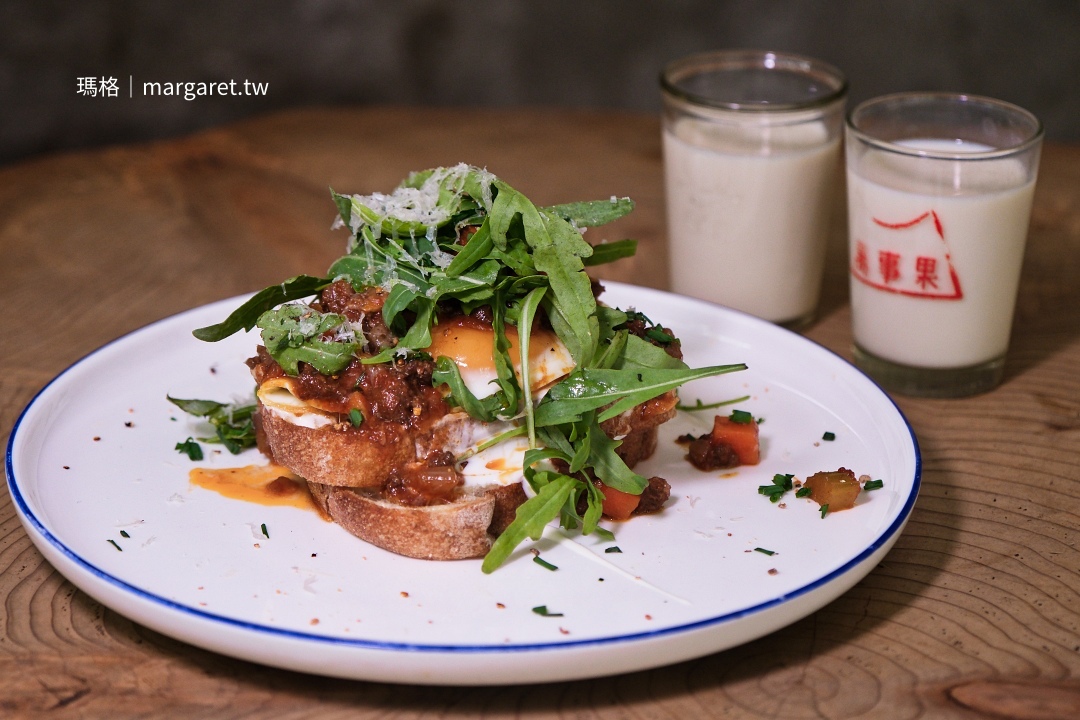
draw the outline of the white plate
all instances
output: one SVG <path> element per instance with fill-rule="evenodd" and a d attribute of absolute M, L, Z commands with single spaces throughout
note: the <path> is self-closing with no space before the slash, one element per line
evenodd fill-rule
<path fill-rule="evenodd" d="M 99 349 L 58 376 L 25 408 L 10 437 L 6 462 L 9 490 L 28 534 L 47 559 L 74 584 L 108 607 L 156 631 L 223 654 L 293 670 L 373 681 L 473 685 L 555 681 L 629 672 L 710 654 L 770 633 L 813 612 L 849 589 L 881 560 L 901 532 L 918 494 L 920 462 L 916 439 L 901 412 L 877 386 L 837 356 L 804 338 L 757 319 L 709 304 L 643 288 L 607 282 L 606 302 L 639 311 L 677 331 L 691 366 L 746 362 L 749 370 L 693 383 L 682 390 L 683 403 L 752 396 L 737 406 L 761 418 L 762 463 L 735 471 L 702 473 L 689 466 L 675 437 L 707 430 L 716 411 L 683 414 L 663 427 L 658 452 L 637 470 L 669 479 L 673 497 L 664 512 L 617 525 L 615 543 L 550 533 L 536 545 L 556 572 L 533 562 L 527 545 L 492 575 L 481 574 L 479 561 L 429 562 L 395 556 L 363 543 L 310 511 L 245 503 L 188 484 L 188 471 L 197 464 L 174 450 L 174 444 L 206 430 L 166 401 L 166 395 L 238 401 L 254 388 L 243 361 L 258 343 L 253 333 L 210 345 L 193 338 L 190 330 L 222 320 L 242 299 L 222 301 L 160 321 Z M 787 494 L 783 508 L 756 492 L 777 473 L 809 474 L 842 466 L 884 480 L 884 489 L 861 493 L 857 507 L 821 518 L 816 503 Z M 205 464 L 228 468 L 262 461 L 253 449 L 238 456 L 208 453 Z M 543 604 L 552 617 L 532 611 Z"/>

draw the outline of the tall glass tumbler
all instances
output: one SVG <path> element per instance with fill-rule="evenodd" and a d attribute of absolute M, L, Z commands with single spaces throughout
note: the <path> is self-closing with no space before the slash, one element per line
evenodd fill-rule
<path fill-rule="evenodd" d="M 902 93 L 875 98 L 856 107 L 848 117 L 846 142 L 852 315 L 855 363 L 890 390 L 915 396 L 950 397 L 970 395 L 994 388 L 1002 379 L 1029 223 L 1043 133 L 1039 119 L 1021 107 L 989 98 L 949 93 Z"/>
<path fill-rule="evenodd" d="M 710 300 L 793 328 L 813 320 L 819 299 L 830 220 L 842 175 L 841 143 L 847 82 L 838 69 L 815 59 L 778 52 L 740 50 L 705 53 L 676 60 L 665 67 L 661 79 L 663 102 L 663 145 L 672 289 L 681 293 Z"/>

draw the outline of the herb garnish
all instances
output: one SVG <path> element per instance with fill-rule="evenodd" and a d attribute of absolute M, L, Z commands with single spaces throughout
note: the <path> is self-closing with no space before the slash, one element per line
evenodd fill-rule
<path fill-rule="evenodd" d="M 193 461 L 201 461 L 204 457 L 201 446 L 190 436 L 184 441 L 176 444 L 175 449 L 179 452 L 186 455 Z"/>
<path fill-rule="evenodd" d="M 812 494 L 812 488 L 803 486 L 796 491 L 796 498 L 801 498 L 806 497 Z"/>
<path fill-rule="evenodd" d="M 548 570 L 553 571 L 558 570 L 558 566 L 555 565 L 548 562 L 543 559 L 538 555 L 534 555 L 533 561 Z"/>
<path fill-rule="evenodd" d="M 770 501 L 774 503 L 779 502 L 785 493 L 793 488 L 793 480 L 794 476 L 791 474 L 775 474 L 772 483 L 767 485 L 762 485 L 758 487 L 758 493 L 769 497 Z"/>
<path fill-rule="evenodd" d="M 768 556 L 772 556 L 776 554 L 776 551 L 774 551 L 760 547 L 754 547 L 754 551 L 762 553 Z"/>
<path fill-rule="evenodd" d="M 269 536 L 266 524 L 262 522 L 261 527 L 261 531 L 264 536 L 269 539 Z"/>
<path fill-rule="evenodd" d="M 733 410 L 729 417 L 732 422 L 740 424 L 749 424 L 754 422 L 753 416 L 750 412 L 739 410 Z"/>
<path fill-rule="evenodd" d="M 364 422 L 364 417 L 361 411 L 357 407 L 349 410 L 349 418 L 350 422 L 353 427 L 359 427 Z"/>
<path fill-rule="evenodd" d="M 256 406 L 254 402 L 242 404 L 229 404 L 211 400 L 189 399 L 182 399 L 166 396 L 168 400 L 190 415 L 207 419 L 217 433 L 213 436 L 197 438 L 200 442 L 221 443 L 233 454 L 238 454 L 241 450 L 255 445 L 255 433 L 251 418 Z M 197 452 L 197 457 L 191 455 L 189 448 L 181 449 L 179 444 L 177 450 L 188 453 L 192 460 L 203 460 L 201 448 Z M 184 445 L 198 445 L 190 437 Z"/>
<path fill-rule="evenodd" d="M 124 538 L 130 538 L 130 535 L 124 530 L 120 530 L 120 535 Z"/>
<path fill-rule="evenodd" d="M 493 572 L 525 538 L 538 539 L 548 523 L 557 519 L 564 528 L 611 535 L 598 526 L 603 498 L 590 475 L 612 488 L 637 494 L 647 486 L 647 479 L 630 470 L 614 450 L 619 446 L 599 429 L 602 422 L 692 380 L 745 369 L 742 363 L 693 369 L 626 327 L 628 322 L 656 343 L 672 342 L 675 338 L 641 314 L 597 305 L 585 267 L 632 255 L 637 245 L 631 240 L 592 245 L 584 240 L 581 229 L 609 223 L 633 210 L 633 202 L 623 198 L 541 207 L 487 171 L 462 164 L 410 174 L 390 195 L 350 196 L 330 191 L 343 225 L 351 230 L 347 254 L 333 263 L 324 277 L 298 276 L 256 294 L 220 324 L 194 331 L 197 338 L 213 341 L 258 325 L 268 352 L 291 375 L 303 363 L 330 375 L 358 356 L 364 364 L 382 363 L 424 351 L 431 345 L 431 329 L 439 314 L 468 314 L 482 306 L 490 307 L 494 332 L 493 357 L 497 378 L 490 395 L 475 398 L 463 381 L 457 365 L 447 357 L 436 358 L 433 384 L 447 388 L 451 402 L 479 421 L 506 420 L 523 427 L 529 442 L 523 475 L 535 494 L 518 508 L 514 522 L 496 539 L 481 568 Z M 387 293 L 381 316 L 398 343 L 371 356 L 361 353 L 362 341 L 340 316 L 322 313 L 309 306 L 283 303 L 310 297 L 337 280 L 348 280 L 356 290 L 377 285 Z M 519 329 L 522 368 L 527 366 L 529 336 L 534 316 L 543 316 L 573 358 L 576 369 L 535 402 L 527 377 L 517 378 L 506 331 L 508 325 Z M 569 474 L 536 467 L 543 460 L 567 465 Z M 587 510 L 577 511 L 582 499 Z"/>
<path fill-rule="evenodd" d="M 622 553 L 621 547 L 617 546 L 613 546 L 611 547 L 605 548 L 604 553 Z"/>
<path fill-rule="evenodd" d="M 107 541 L 114 546 L 117 550 L 122 552 L 123 550 L 121 546 L 112 539 L 108 539 Z"/>
<path fill-rule="evenodd" d="M 866 482 L 863 486 L 863 490 L 872 490 L 881 489 L 884 485 L 883 480 L 879 479 L 874 479 Z"/>
<path fill-rule="evenodd" d="M 829 504 L 823 504 L 820 509 L 820 515 L 823 520 L 829 512 Z"/>
<path fill-rule="evenodd" d="M 546 605 L 540 605 L 532 608 L 532 612 L 544 617 L 562 617 L 564 614 L 549 611 Z"/>
<path fill-rule="evenodd" d="M 822 437 L 822 440 L 827 441 L 834 441 L 836 437 L 835 433 L 829 431 L 825 431 Z"/>

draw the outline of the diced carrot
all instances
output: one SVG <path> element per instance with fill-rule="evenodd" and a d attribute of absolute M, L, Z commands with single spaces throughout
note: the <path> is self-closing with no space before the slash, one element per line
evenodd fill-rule
<path fill-rule="evenodd" d="M 603 504 L 603 514 L 613 520 L 628 520 L 640 501 L 640 496 L 609 487 L 598 481 L 597 483 L 604 497 Z"/>
<path fill-rule="evenodd" d="M 760 451 L 758 426 L 756 422 L 738 423 L 725 416 L 716 416 L 712 433 L 712 442 L 728 444 L 735 452 L 741 465 L 757 465 L 760 459 Z"/>

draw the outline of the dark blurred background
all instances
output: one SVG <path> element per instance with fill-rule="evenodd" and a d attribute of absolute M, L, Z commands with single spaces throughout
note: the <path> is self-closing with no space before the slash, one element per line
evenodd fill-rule
<path fill-rule="evenodd" d="M 43 153 L 170 136 L 292 106 L 366 104 L 606 107 L 658 112 L 657 74 L 665 62 L 696 51 L 738 47 L 778 49 L 813 55 L 838 65 L 850 78 L 852 103 L 888 91 L 938 89 L 989 95 L 1027 107 L 1043 120 L 1050 140 L 1080 141 L 1080 3 L 1076 0 L 445 0 L 354 1 L 340 0 L 209 2 L 110 0 L 0 0 L 0 164 Z M 230 82 L 268 83 L 265 95 L 228 97 L 143 97 L 143 82 Z M 117 77 L 117 97 L 79 95 L 78 78 Z"/>

